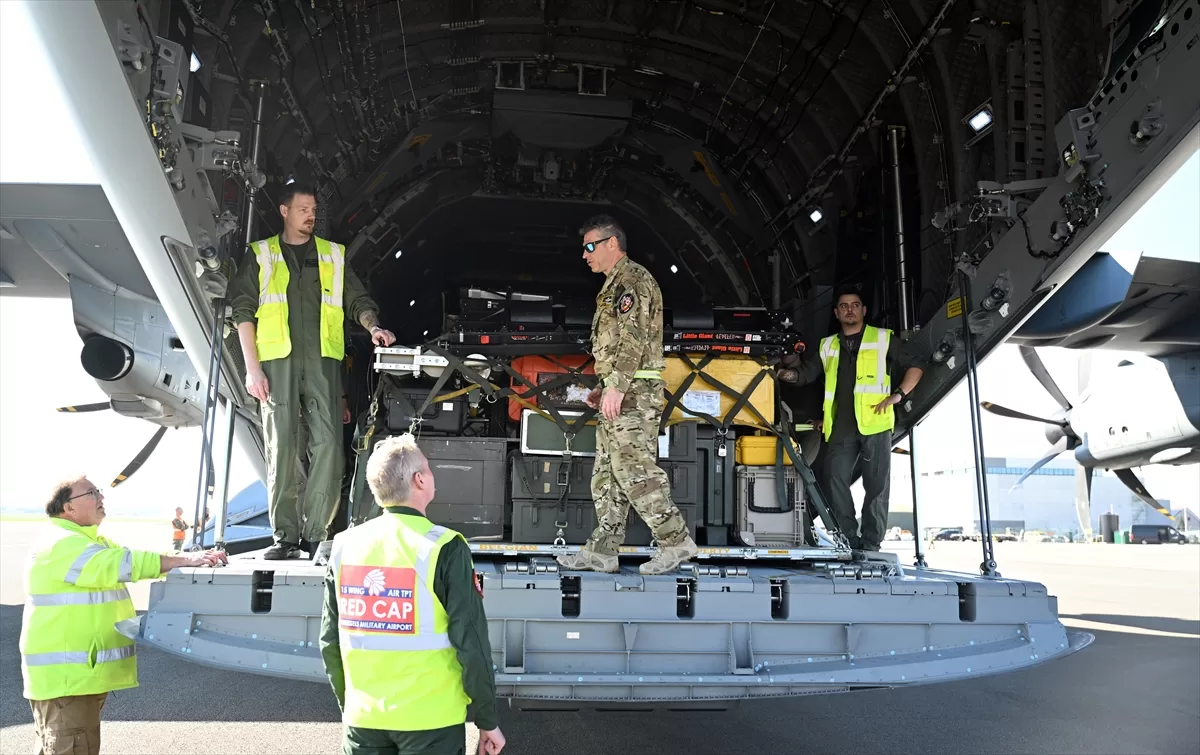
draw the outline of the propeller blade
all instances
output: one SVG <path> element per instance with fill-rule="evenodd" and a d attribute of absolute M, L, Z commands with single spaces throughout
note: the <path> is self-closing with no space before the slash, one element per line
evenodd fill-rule
<path fill-rule="evenodd" d="M 57 412 L 82 413 L 106 410 L 112 408 L 108 401 L 103 403 L 97 403 L 77 405 L 65 406 L 56 408 Z"/>
<path fill-rule="evenodd" d="M 1021 345 L 1019 350 L 1024 361 L 1037 380 L 1056 402 L 1066 411 L 1072 407 L 1056 384 L 1033 347 Z"/>
<path fill-rule="evenodd" d="M 1014 489 L 1021 485 L 1027 478 L 1057 456 L 1067 449 L 1067 439 L 1064 437 L 1050 448 L 1043 457 L 1039 460 L 1024 473 L 1010 489 Z"/>
<path fill-rule="evenodd" d="M 1116 475 L 1133 493 L 1150 507 L 1165 516 L 1174 521 L 1173 515 L 1148 493 L 1145 487 L 1131 469 L 1124 469 L 1114 470 Z"/>
<path fill-rule="evenodd" d="M 161 439 L 167 430 L 166 426 L 161 426 L 150 440 L 137 455 L 118 475 L 111 484 L 111 487 L 116 487 L 130 478 L 145 462 L 153 452 Z"/>
<path fill-rule="evenodd" d="M 988 402 L 984 401 L 979 403 L 983 409 L 996 415 L 1010 418 L 1033 421 L 1062 427 L 1066 427 L 1066 422 L 1062 420 L 1055 420 L 1027 414 Z"/>
<path fill-rule="evenodd" d="M 1090 500 L 1094 468 L 1090 467 L 1079 466 L 1076 470 L 1076 479 L 1075 502 L 1078 519 L 1085 542 L 1092 542 L 1093 536 L 1093 529 L 1091 523 L 1091 517 Z"/>

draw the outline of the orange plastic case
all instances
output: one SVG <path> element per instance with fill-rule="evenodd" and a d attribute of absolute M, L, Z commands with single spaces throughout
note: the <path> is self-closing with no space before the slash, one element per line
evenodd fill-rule
<path fill-rule="evenodd" d="M 594 375 L 594 363 L 588 355 L 562 355 L 552 359 L 539 356 L 524 356 L 513 360 L 511 368 L 534 385 L 540 385 L 568 372 L 567 367 L 578 369 L 586 363 L 587 367 L 582 370 L 584 374 Z M 554 389 L 547 394 L 541 394 L 530 397 L 529 401 L 537 406 L 543 395 L 555 408 L 576 411 L 581 411 L 587 408 L 583 400 L 590 389 L 581 383 L 571 383 Z M 509 399 L 508 416 L 513 422 L 520 421 L 523 406 L 517 401 Z M 512 379 L 512 385 L 517 395 L 523 395 L 530 391 L 528 387 Z"/>

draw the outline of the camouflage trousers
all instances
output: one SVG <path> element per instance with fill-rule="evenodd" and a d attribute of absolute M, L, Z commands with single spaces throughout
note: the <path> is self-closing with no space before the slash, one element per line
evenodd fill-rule
<path fill-rule="evenodd" d="M 612 423 L 598 415 L 597 430 L 597 448 L 591 488 L 598 524 L 586 546 L 595 553 L 615 555 L 624 540 L 628 513 L 631 506 L 646 523 L 660 546 L 678 545 L 688 537 L 685 519 L 671 500 L 669 478 L 656 461 L 657 453 L 658 425 L 665 402 L 662 381 L 636 379 L 624 400 L 621 413 Z"/>

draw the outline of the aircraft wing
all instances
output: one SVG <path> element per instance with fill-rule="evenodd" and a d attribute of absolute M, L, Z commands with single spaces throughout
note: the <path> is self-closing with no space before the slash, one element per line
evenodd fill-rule
<path fill-rule="evenodd" d="M 97 185 L 23 184 L 0 184 L 0 295 L 45 298 L 67 298 L 70 294 L 69 280 L 74 279 L 99 290 L 110 291 L 121 290 L 138 298 L 153 299 L 154 293 L 101 187 Z"/>
<path fill-rule="evenodd" d="M 1011 337 L 1013 344 L 1036 347 L 1050 346 L 1083 349 L 1097 348 L 1141 353 L 1158 358 L 1200 348 L 1200 262 L 1142 256 L 1130 271 L 1114 256 L 1100 251 L 1091 257 L 1075 276 L 1066 281 Z"/>

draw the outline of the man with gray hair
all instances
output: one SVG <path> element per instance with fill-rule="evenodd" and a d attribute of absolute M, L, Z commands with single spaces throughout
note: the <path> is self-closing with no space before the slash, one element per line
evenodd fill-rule
<path fill-rule="evenodd" d="M 326 579 L 320 646 L 325 669 L 342 713 L 345 755 L 379 755 L 418 752 L 434 755 L 458 755 L 465 751 L 465 722 L 472 718 L 480 731 L 480 751 L 497 755 L 506 743 L 497 721 L 494 674 L 481 586 L 465 539 L 458 532 L 429 522 L 425 512 L 435 495 L 434 477 L 412 434 L 405 434 L 378 442 L 367 464 L 367 483 L 384 514 L 335 536 Z"/>
<path fill-rule="evenodd" d="M 104 494 L 88 479 L 81 476 L 58 482 L 44 508 L 48 517 L 30 548 L 25 574 L 26 599 L 19 643 L 25 697 L 30 701 L 40 753 L 100 753 L 101 715 L 108 693 L 138 686 L 136 644 L 114 625 L 137 617 L 126 584 L 156 578 L 177 567 L 211 567 L 228 562 L 224 552 L 213 550 L 185 555 L 165 555 L 121 547 L 97 532 L 106 514 Z"/>

